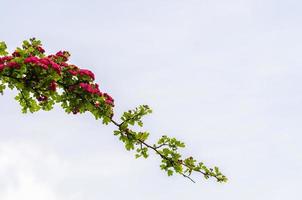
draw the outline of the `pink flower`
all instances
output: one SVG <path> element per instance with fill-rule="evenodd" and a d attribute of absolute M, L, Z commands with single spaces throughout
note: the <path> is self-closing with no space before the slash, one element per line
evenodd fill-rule
<path fill-rule="evenodd" d="M 57 83 L 54 81 L 52 81 L 49 86 L 49 89 L 53 91 L 56 91 Z"/>
<path fill-rule="evenodd" d="M 92 94 L 97 94 L 99 95 L 101 93 L 99 89 L 97 83 L 96 85 L 92 85 L 87 83 L 80 83 L 79 86 L 86 91 Z"/>
<path fill-rule="evenodd" d="M 40 63 L 46 65 L 48 65 L 52 62 L 48 59 L 50 58 L 41 58 L 39 61 Z"/>
<path fill-rule="evenodd" d="M 79 86 L 86 91 L 90 93 L 93 93 L 93 89 L 90 84 L 86 83 L 80 83 Z"/>
<path fill-rule="evenodd" d="M 95 75 L 89 70 L 84 69 L 80 69 L 79 73 L 80 75 L 84 75 L 88 76 L 92 79 L 94 80 L 95 79 Z"/>
<path fill-rule="evenodd" d="M 11 56 L 6 56 L 2 57 L 2 60 L 5 61 L 9 61 L 13 59 L 13 57 Z"/>
<path fill-rule="evenodd" d="M 75 76 L 79 73 L 76 71 L 72 70 L 68 70 L 68 72 L 74 76 Z"/>
<path fill-rule="evenodd" d="M 51 60 L 50 62 L 49 58 L 42 58 L 40 59 L 36 57 L 32 56 L 27 58 L 24 61 L 24 63 L 27 63 L 25 64 L 30 63 L 35 64 L 41 67 L 46 70 L 48 69 L 48 65 L 50 65 Z"/>
<path fill-rule="evenodd" d="M 45 69 L 46 70 L 47 70 L 49 65 L 50 65 L 50 61 L 49 58 L 41 58 L 38 62 L 38 66 L 39 66 Z"/>
<path fill-rule="evenodd" d="M 19 64 L 16 62 L 9 62 L 8 64 L 7 62 L 7 67 L 12 68 L 20 68 L 20 64 Z"/>
<path fill-rule="evenodd" d="M 115 101 L 113 99 L 109 94 L 105 93 L 104 92 L 104 96 L 107 100 L 108 99 L 112 101 Z"/>
<path fill-rule="evenodd" d="M 111 96 L 106 93 L 104 93 L 105 101 L 105 103 L 110 104 L 108 105 L 114 106 L 114 100 Z"/>
<path fill-rule="evenodd" d="M 78 75 L 79 68 L 77 66 L 73 65 L 68 65 L 69 70 L 68 71 L 71 75 L 75 76 Z"/>
<path fill-rule="evenodd" d="M 110 105 L 113 106 L 114 106 L 114 102 L 108 99 L 107 100 L 106 98 L 105 103 Z"/>
<path fill-rule="evenodd" d="M 54 55 L 49 55 L 46 57 L 52 60 L 53 60 L 57 57 Z"/>
<path fill-rule="evenodd" d="M 61 72 L 61 66 L 56 63 L 52 61 L 50 61 L 51 66 L 60 76 Z"/>
<path fill-rule="evenodd" d="M 59 64 L 64 67 L 68 67 L 69 65 L 67 63 L 63 62 Z"/>
<path fill-rule="evenodd" d="M 80 83 L 79 85 L 81 88 L 86 90 L 87 89 L 89 84 L 85 83 Z"/>
<path fill-rule="evenodd" d="M 63 52 L 61 51 L 60 51 L 56 53 L 56 56 L 63 57 L 65 57 Z"/>
<path fill-rule="evenodd" d="M 26 64 L 29 63 L 38 64 L 39 60 L 39 58 L 32 56 L 29 57 L 24 60 L 24 64 L 25 62 Z"/>
<path fill-rule="evenodd" d="M 0 64 L 4 64 L 4 63 L 13 59 L 13 57 L 11 56 L 3 56 L 5 57 L 0 57 Z"/>
<path fill-rule="evenodd" d="M 61 57 L 62 58 L 64 62 L 68 61 L 68 59 L 70 55 L 70 53 L 66 51 L 60 51 L 56 53 L 57 58 L 58 57 Z"/>

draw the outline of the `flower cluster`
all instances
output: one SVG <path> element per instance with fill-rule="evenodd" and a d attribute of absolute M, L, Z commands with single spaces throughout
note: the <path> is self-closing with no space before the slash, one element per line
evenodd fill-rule
<path fill-rule="evenodd" d="M 27 57 L 24 61 L 25 64 L 32 64 L 32 65 L 40 67 L 46 70 L 49 70 L 47 69 L 51 68 L 55 71 L 60 75 L 62 69 L 60 65 L 59 65 L 55 62 L 49 57 L 40 58 L 33 56 L 29 56 L 31 57 Z"/>
<path fill-rule="evenodd" d="M 98 84 L 94 83 L 95 77 L 94 73 L 87 69 L 82 69 L 72 64 L 68 63 L 70 53 L 66 51 L 60 51 L 54 54 L 44 55 L 45 51 L 39 43 L 34 38 L 29 42 L 24 40 L 23 49 L 18 48 L 9 56 L 0 57 L 0 73 L 4 73 L 11 74 L 12 72 L 21 73 L 24 81 L 31 82 L 32 85 L 47 85 L 46 89 L 53 92 L 57 92 L 57 88 L 60 86 L 70 95 L 81 91 L 89 95 L 92 95 L 91 99 L 98 108 L 101 102 L 103 102 L 110 107 L 114 107 L 114 101 L 112 97 L 106 93 L 101 92 Z M 36 99 L 40 102 L 44 102 L 49 100 L 49 94 L 41 95 L 36 94 Z M 74 105 L 73 109 L 78 110 L 81 105 Z M 48 83 L 42 84 L 43 80 Z"/>
<path fill-rule="evenodd" d="M 97 95 L 101 97 L 103 96 L 105 98 L 105 102 L 110 105 L 113 106 L 114 106 L 114 100 L 110 95 L 106 93 L 102 93 L 99 89 L 99 85 L 97 84 L 81 83 L 79 85 L 80 89 L 81 88 L 85 91 L 91 94 L 93 94 Z"/>
<path fill-rule="evenodd" d="M 114 106 L 114 100 L 109 94 L 105 93 L 104 94 L 105 99 L 106 97 L 106 101 L 105 102 L 110 105 Z"/>
<path fill-rule="evenodd" d="M 95 76 L 94 73 L 89 70 L 85 69 L 79 69 L 77 66 L 73 65 L 66 66 L 66 63 L 64 63 L 63 66 L 71 68 L 68 71 L 71 75 L 76 76 L 84 76 L 88 77 L 93 80 L 95 80 Z"/>
<path fill-rule="evenodd" d="M 0 57 L 0 71 L 4 70 L 6 67 L 9 68 L 19 68 L 20 66 L 20 64 L 14 61 L 11 60 L 15 57 L 11 56 L 3 56 L 5 57 Z"/>

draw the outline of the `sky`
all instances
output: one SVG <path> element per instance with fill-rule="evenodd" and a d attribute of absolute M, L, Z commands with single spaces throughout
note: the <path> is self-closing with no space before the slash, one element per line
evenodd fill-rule
<path fill-rule="evenodd" d="M 302 113 L 302 57 L 302 27 L 301 0 L 233 0 L 227 1 L 185 0 L 114 0 L 110 1 L 98 0 L 68 0 L 34 1 L 0 0 L 0 40 L 6 41 L 10 51 L 32 36 L 41 39 L 48 54 L 67 49 L 71 54 L 71 63 L 94 72 L 102 90 L 106 91 L 114 97 L 116 103 L 115 110 L 116 120 L 122 112 L 142 104 L 150 105 L 154 112 L 145 119 L 145 129 L 151 133 L 150 140 L 154 141 L 164 134 L 179 138 L 187 144 L 184 155 L 191 155 L 210 166 L 217 165 L 229 179 L 229 183 L 221 184 L 195 176 L 196 184 L 180 176 L 167 177 L 159 168 L 159 159 L 152 155 L 148 160 L 134 158 L 133 152 L 127 152 L 119 141 L 112 133 L 114 126 L 105 126 L 90 115 L 67 115 L 58 107 L 51 111 L 24 115 L 14 98 L 16 91 L 7 90 L 0 98 L 0 200 L 65 200 L 130 199 L 134 200 L 169 199 L 181 200 L 185 199 L 278 200 L 288 199 L 297 200 L 301 198 L 302 170 Z"/>

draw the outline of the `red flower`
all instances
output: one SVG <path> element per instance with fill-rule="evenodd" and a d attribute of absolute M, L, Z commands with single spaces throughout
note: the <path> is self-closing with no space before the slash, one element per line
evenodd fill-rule
<path fill-rule="evenodd" d="M 37 50 L 41 53 L 44 53 L 45 51 L 41 46 L 37 46 Z"/>
<path fill-rule="evenodd" d="M 56 91 L 57 83 L 54 81 L 52 81 L 49 86 L 49 89 L 53 91 Z"/>
<path fill-rule="evenodd" d="M 61 73 L 61 66 L 54 62 L 50 60 L 51 67 L 60 75 Z"/>
<path fill-rule="evenodd" d="M 48 65 L 52 62 L 48 59 L 50 58 L 43 58 L 39 60 L 39 62 L 45 65 Z"/>
<path fill-rule="evenodd" d="M 108 105 L 114 106 L 114 100 L 111 96 L 106 93 L 104 93 L 104 97 L 106 98 L 105 101 L 105 103 L 110 104 Z"/>
<path fill-rule="evenodd" d="M 68 61 L 68 59 L 70 55 L 70 53 L 66 51 L 60 51 L 56 53 L 57 58 L 58 57 L 61 57 L 62 58 L 64 62 Z"/>
<path fill-rule="evenodd" d="M 110 99 L 106 99 L 105 102 L 106 103 L 112 106 L 114 106 L 114 105 L 113 101 L 109 100 Z"/>
<path fill-rule="evenodd" d="M 59 64 L 64 67 L 68 67 L 69 65 L 67 63 L 63 62 Z"/>
<path fill-rule="evenodd" d="M 86 83 L 80 83 L 79 86 L 86 91 L 90 93 L 93 93 L 93 89 L 90 84 Z"/>
<path fill-rule="evenodd" d="M 95 79 L 95 75 L 89 70 L 84 69 L 80 69 L 79 73 L 80 75 L 84 75 L 88 76 L 92 79 L 94 80 Z"/>
<path fill-rule="evenodd" d="M 45 69 L 46 70 L 47 70 L 49 65 L 50 65 L 50 61 L 49 58 L 42 58 L 37 61 L 38 62 L 38 66 L 39 66 Z"/>
<path fill-rule="evenodd" d="M 0 57 L 0 64 L 4 64 L 4 63 L 13 59 L 13 57 L 11 56 L 3 56 L 5 57 Z"/>
<path fill-rule="evenodd" d="M 92 94 L 98 94 L 98 95 L 102 93 L 100 91 L 97 84 L 94 85 L 86 83 L 80 83 L 79 86 L 86 91 Z"/>
<path fill-rule="evenodd" d="M 75 76 L 79 73 L 76 71 L 72 70 L 68 70 L 68 72 L 74 76 Z"/>
<path fill-rule="evenodd" d="M 3 61 L 9 61 L 13 59 L 13 57 L 11 56 L 5 56 L 1 59 L 3 59 Z"/>
<path fill-rule="evenodd" d="M 102 92 L 99 90 L 99 86 L 96 82 L 95 87 L 97 91 L 96 90 L 96 94 L 99 96 L 102 96 L 103 95 Z"/>
<path fill-rule="evenodd" d="M 52 60 L 53 60 L 57 57 L 54 55 L 49 55 L 46 57 Z"/>
<path fill-rule="evenodd" d="M 37 64 L 39 62 L 39 58 L 32 56 L 29 57 L 24 60 L 24 63 L 27 63 L 25 64 L 30 63 Z"/>
<path fill-rule="evenodd" d="M 68 72 L 72 75 L 74 76 L 78 75 L 79 68 L 77 66 L 73 65 L 68 65 L 67 63 L 67 67 L 69 68 Z"/>
<path fill-rule="evenodd" d="M 7 67 L 14 68 L 20 68 L 20 64 L 19 64 L 16 62 L 9 62 L 8 64 L 7 62 Z"/>

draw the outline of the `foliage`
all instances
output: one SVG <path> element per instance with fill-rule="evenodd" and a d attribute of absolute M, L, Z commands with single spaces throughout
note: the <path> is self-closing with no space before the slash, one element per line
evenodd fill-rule
<path fill-rule="evenodd" d="M 202 162 L 198 162 L 192 157 L 183 158 L 178 150 L 185 147 L 184 143 L 174 138 L 171 138 L 165 135 L 159 138 L 155 144 L 151 144 L 147 143 L 149 133 L 144 131 L 136 131 L 132 128 L 135 126 L 143 127 L 142 117 L 153 112 L 147 105 L 143 105 L 123 113 L 120 124 L 113 119 L 113 114 L 114 100 L 110 95 L 104 92 L 100 91 L 98 83 L 94 83 L 95 75 L 87 69 L 82 69 L 67 62 L 70 55 L 68 51 L 60 51 L 55 54 L 46 55 L 39 40 L 33 38 L 23 42 L 22 47 L 18 47 L 11 55 L 8 55 L 6 43 L 0 41 L 0 94 L 4 92 L 5 88 L 15 89 L 19 92 L 15 98 L 20 104 L 23 113 L 31 112 L 32 113 L 42 110 L 48 111 L 52 109 L 55 104 L 59 104 L 66 112 L 75 114 L 89 112 L 97 119 L 101 119 L 104 124 L 112 123 L 118 128 L 113 132 L 125 146 L 128 151 L 134 150 L 136 158 L 147 158 L 151 150 L 160 157 L 161 161 L 160 168 L 165 171 L 169 177 L 175 173 L 180 174 L 194 182 L 191 176 L 192 172 L 196 172 L 200 173 L 206 178 L 213 177 L 219 182 L 226 182 L 227 178 L 219 171 L 218 167 L 210 168 L 206 167 Z"/>

